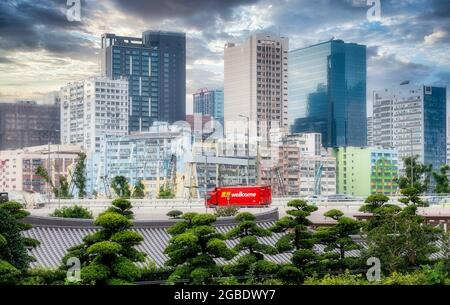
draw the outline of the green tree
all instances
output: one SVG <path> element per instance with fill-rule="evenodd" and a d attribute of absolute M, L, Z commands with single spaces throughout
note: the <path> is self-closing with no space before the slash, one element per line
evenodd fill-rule
<path fill-rule="evenodd" d="M 396 211 L 392 210 L 381 215 L 377 225 L 366 232 L 366 236 L 365 241 L 368 248 L 362 251 L 364 258 L 373 256 L 377 257 L 381 260 L 383 270 L 387 273 L 404 270 L 410 267 L 418 267 L 420 264 L 429 262 L 428 257 L 439 250 L 434 243 L 439 239 L 444 240 L 444 236 L 440 230 L 432 227 L 424 223 L 424 217 L 416 214 L 417 207 L 412 205 Z"/>
<path fill-rule="evenodd" d="M 367 197 L 365 201 L 365 204 L 360 207 L 359 211 L 372 214 L 370 218 L 365 222 L 363 227 L 365 231 L 369 231 L 374 228 L 381 224 L 384 219 L 386 214 L 396 213 L 402 210 L 399 206 L 386 203 L 390 200 L 386 195 L 377 193 L 379 194 L 373 194 Z"/>
<path fill-rule="evenodd" d="M 311 274 L 314 272 L 317 264 L 317 254 L 313 251 L 314 243 L 314 238 L 313 233 L 309 230 L 309 226 L 313 223 L 307 218 L 311 215 L 311 213 L 317 210 L 316 206 L 310 205 L 304 200 L 296 199 L 288 202 L 287 206 L 293 208 L 285 212 L 289 215 L 279 219 L 271 229 L 274 232 L 281 232 L 285 234 L 277 241 L 276 245 L 278 252 L 283 252 L 295 250 L 292 257 L 292 261 L 300 273 Z M 301 278 L 304 276 L 300 276 L 290 266 L 281 271 L 283 275 L 292 273 L 293 278 Z"/>
<path fill-rule="evenodd" d="M 171 190 L 169 189 L 165 189 L 162 187 L 161 186 L 158 195 L 158 199 L 171 199 L 175 197 L 175 196 Z"/>
<path fill-rule="evenodd" d="M 86 179 L 85 175 L 86 161 L 86 153 L 82 152 L 78 154 L 78 157 L 74 172 L 74 176 L 73 181 L 74 185 L 77 187 L 78 191 L 78 197 L 83 199 L 86 195 Z"/>
<path fill-rule="evenodd" d="M 55 195 L 57 195 L 58 191 L 50 177 L 47 170 L 44 166 L 40 165 L 36 168 L 35 174 L 43 178 L 45 182 L 49 185 Z"/>
<path fill-rule="evenodd" d="M 355 262 L 355 258 L 346 257 L 346 252 L 353 250 L 358 250 L 362 247 L 352 238 L 352 235 L 359 234 L 362 225 L 360 221 L 344 216 L 343 212 L 336 209 L 332 209 L 323 215 L 336 221 L 336 224 L 328 227 L 319 227 L 316 232 L 315 236 L 319 243 L 325 245 L 324 249 L 325 253 L 322 257 L 323 261 L 322 262 L 329 268 L 333 269 L 337 268 L 341 273 L 347 268 L 352 266 Z"/>
<path fill-rule="evenodd" d="M 440 171 L 439 173 L 435 172 L 433 172 L 433 177 L 436 183 L 435 188 L 435 192 L 438 193 L 450 193 L 450 190 L 449 181 L 447 177 L 447 173 L 450 169 L 450 165 L 444 164 L 446 165 L 441 166 Z"/>
<path fill-rule="evenodd" d="M 124 176 L 116 176 L 112 179 L 111 184 L 111 186 L 115 192 L 119 197 L 125 198 L 129 198 L 130 196 L 130 187 L 127 180 Z"/>
<path fill-rule="evenodd" d="M 166 214 L 166 215 L 171 218 L 173 219 L 177 219 L 181 217 L 180 216 L 184 213 L 182 211 L 176 210 L 172 210 L 170 211 Z"/>
<path fill-rule="evenodd" d="M 240 257 L 235 264 L 226 267 L 227 272 L 237 275 L 241 275 L 245 274 L 253 276 L 254 272 L 261 273 L 261 268 L 265 268 L 267 264 L 264 260 L 264 254 L 273 255 L 279 253 L 275 247 L 260 242 L 257 238 L 258 237 L 272 236 L 272 232 L 269 230 L 261 227 L 256 224 L 256 219 L 254 215 L 248 212 L 242 212 L 237 214 L 235 218 L 238 222 L 238 224 L 226 234 L 226 238 L 231 240 L 238 239 L 239 241 L 233 249 L 237 252 L 244 251 L 248 253 Z"/>
<path fill-rule="evenodd" d="M 424 164 L 418 162 L 418 156 L 410 157 L 404 157 L 403 159 L 405 171 L 406 176 L 399 177 L 397 182 L 400 189 L 404 189 L 409 187 L 413 187 L 417 189 L 421 192 L 426 192 L 429 188 L 430 183 L 431 179 L 432 166 Z M 413 185 L 411 185 L 411 177 L 413 177 Z M 412 176 L 411 176 L 411 166 L 412 168 Z"/>
<path fill-rule="evenodd" d="M 221 270 L 216 264 L 214 258 L 223 258 L 227 260 L 231 259 L 236 254 L 230 249 L 229 249 L 224 241 L 224 236 L 217 232 L 213 224 L 216 220 L 215 216 L 211 214 L 203 214 L 187 213 L 182 216 L 183 221 L 178 223 L 171 227 L 168 231 L 172 236 L 165 251 L 169 258 L 165 265 L 175 268 L 167 280 L 170 282 L 176 282 L 182 280 L 197 284 L 211 282 L 211 277 L 217 277 L 222 275 Z"/>
<path fill-rule="evenodd" d="M 12 201 L 11 201 L 0 204 L 0 284 L 15 284 L 22 278 L 29 267 L 30 262 L 34 261 L 34 258 L 27 254 L 27 247 L 35 247 L 40 243 L 36 240 L 31 238 L 24 237 L 22 233 L 31 228 L 31 226 L 22 222 L 22 219 L 26 217 L 29 213 L 25 211 L 19 203 Z"/>
<path fill-rule="evenodd" d="M 75 205 L 74 206 L 68 207 L 64 207 L 60 209 L 55 209 L 55 210 L 50 216 L 54 217 L 71 218 L 88 219 L 92 219 L 93 217 L 91 212 L 87 209 L 81 206 Z"/>
<path fill-rule="evenodd" d="M 400 190 L 402 197 L 397 200 L 407 206 L 408 206 L 412 205 L 418 207 L 425 207 L 428 205 L 427 202 L 423 201 L 419 196 L 421 192 L 418 188 L 414 187 L 408 187 Z"/>
<path fill-rule="evenodd" d="M 145 194 L 144 192 L 145 188 L 145 187 L 141 180 L 139 180 L 134 187 L 132 197 L 135 198 L 141 199 L 144 198 Z"/>
<path fill-rule="evenodd" d="M 134 248 L 142 242 L 143 238 L 139 233 L 131 230 L 132 224 L 128 213 L 122 213 L 130 209 L 125 209 L 114 206 L 113 209 L 109 209 L 97 217 L 94 222 L 95 226 L 102 227 L 99 231 L 88 235 L 83 238 L 83 243 L 77 246 L 70 248 L 63 260 L 64 266 L 68 258 L 73 257 L 79 258 L 81 262 L 81 279 L 84 284 L 107 284 L 114 285 L 131 284 L 141 277 L 141 269 L 135 265 L 136 262 L 143 262 L 145 259 L 145 254 Z"/>
<path fill-rule="evenodd" d="M 134 214 L 132 210 L 132 206 L 131 202 L 127 199 L 123 198 L 117 198 L 112 201 L 112 206 L 107 209 L 104 213 L 109 212 L 116 212 L 128 218 L 128 219 L 132 219 L 134 218 Z"/>
<path fill-rule="evenodd" d="M 60 176 L 59 179 L 59 189 L 57 192 L 57 197 L 60 198 L 71 198 L 73 197 L 69 189 L 69 184 L 66 177 L 62 176 Z"/>

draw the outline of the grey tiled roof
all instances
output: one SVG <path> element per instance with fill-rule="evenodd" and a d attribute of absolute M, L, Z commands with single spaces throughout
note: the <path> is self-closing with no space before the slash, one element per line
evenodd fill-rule
<path fill-rule="evenodd" d="M 34 267 L 38 267 L 54 268 L 60 266 L 62 258 L 70 247 L 80 244 L 83 237 L 98 230 L 90 221 L 84 221 L 74 220 L 73 223 L 69 220 L 39 218 L 38 220 L 31 218 L 26 222 L 33 223 L 33 228 L 23 233 L 27 236 L 34 238 L 40 241 L 40 245 L 35 248 L 29 250 L 30 254 L 36 258 L 36 262 L 32 262 Z M 159 266 L 163 266 L 168 257 L 163 253 L 171 236 L 167 233 L 167 227 L 174 223 L 173 221 L 156 223 L 148 222 L 135 222 L 135 225 L 132 229 L 138 232 L 143 236 L 144 240 L 137 248 L 143 252 Z M 266 255 L 267 260 L 277 263 L 285 263 L 290 262 L 292 253 L 287 252 L 274 255 Z M 220 233 L 224 233 L 230 230 L 236 224 L 228 219 L 221 219 L 216 227 Z M 270 245 L 274 245 L 282 235 L 282 233 L 275 233 L 268 237 L 263 237 L 257 238 L 263 243 Z M 275 214 L 270 217 L 266 215 L 258 221 L 258 225 L 265 228 L 271 227 L 276 219 Z M 355 257 L 360 254 L 359 250 L 347 251 L 347 256 L 351 257 Z M 324 245 L 315 245 L 315 251 L 319 253 L 323 253 Z M 230 246 L 237 245 L 238 240 L 230 240 L 225 242 Z M 355 236 L 354 239 L 364 247 L 365 243 L 360 238 Z M 432 255 L 431 258 L 435 258 L 442 257 L 443 253 L 439 252 Z M 217 263 L 222 264 L 226 261 L 221 259 L 217 259 Z M 57 221 L 64 221 L 63 225 Z M 239 256 L 245 254 L 241 252 Z M 231 261 L 237 260 L 237 257 Z"/>

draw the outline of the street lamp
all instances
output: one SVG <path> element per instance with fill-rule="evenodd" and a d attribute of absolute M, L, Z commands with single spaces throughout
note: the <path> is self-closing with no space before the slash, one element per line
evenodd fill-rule
<path fill-rule="evenodd" d="M 249 168 L 250 162 L 249 149 L 250 151 L 249 142 L 249 137 L 250 127 L 249 118 L 250 117 L 239 114 L 238 116 L 246 119 L 247 121 L 247 187 L 249 184 Z"/>
<path fill-rule="evenodd" d="M 406 128 L 402 127 L 400 128 L 406 131 L 410 132 L 410 145 L 411 163 L 410 162 L 411 170 L 411 179 L 410 184 L 411 182 L 411 187 L 413 187 L 413 180 L 414 182 L 413 173 L 413 130 L 410 128 Z"/>

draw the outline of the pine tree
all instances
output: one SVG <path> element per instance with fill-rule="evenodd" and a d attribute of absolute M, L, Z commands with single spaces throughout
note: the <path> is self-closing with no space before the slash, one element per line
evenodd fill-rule
<path fill-rule="evenodd" d="M 143 238 L 140 234 L 134 231 L 130 230 L 132 223 L 129 218 L 132 214 L 131 209 L 131 204 L 127 203 L 122 199 L 113 201 L 113 206 L 105 212 L 99 215 L 94 221 L 94 225 L 101 227 L 102 229 L 92 234 L 85 236 L 82 244 L 70 249 L 63 260 L 63 264 L 71 257 L 76 257 L 80 259 L 81 263 L 81 281 L 85 284 L 109 284 L 113 285 L 120 284 L 131 284 L 141 276 L 141 270 L 136 266 L 135 262 L 143 262 L 145 258 L 145 254 L 134 247 L 141 243 Z"/>
<path fill-rule="evenodd" d="M 332 209 L 324 214 L 324 216 L 331 218 L 338 223 L 328 227 L 319 227 L 315 234 L 317 241 L 326 247 L 324 249 L 325 253 L 322 257 L 322 261 L 326 267 L 333 269 L 337 268 L 341 273 L 345 268 L 350 267 L 354 263 L 355 259 L 346 257 L 348 251 L 361 249 L 361 246 L 357 242 L 353 240 L 352 235 L 359 234 L 362 225 L 360 221 L 347 217 L 340 211 L 336 209 Z"/>
<path fill-rule="evenodd" d="M 29 267 L 29 264 L 35 259 L 27 254 L 27 247 L 35 247 L 40 243 L 36 240 L 22 236 L 22 232 L 31 228 L 31 226 L 22 222 L 21 220 L 30 214 L 25 211 L 19 203 L 12 201 L 0 203 L 0 284 L 15 284 L 19 282 Z"/>
<path fill-rule="evenodd" d="M 221 276 L 221 269 L 216 265 L 215 258 L 231 259 L 236 254 L 230 249 L 229 249 L 224 241 L 224 236 L 217 232 L 213 224 L 216 220 L 215 216 L 211 214 L 203 214 L 189 213 L 181 216 L 183 221 L 177 223 L 167 230 L 172 236 L 165 251 L 169 258 L 166 264 L 175 269 L 167 280 L 170 282 L 185 281 L 196 284 L 205 283 L 211 283 L 211 277 L 216 277 Z"/>

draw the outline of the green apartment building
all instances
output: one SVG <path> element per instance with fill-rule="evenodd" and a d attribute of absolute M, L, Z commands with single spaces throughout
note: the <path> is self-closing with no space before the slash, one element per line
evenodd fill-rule
<path fill-rule="evenodd" d="M 396 151 L 392 149 L 385 149 L 373 147 L 339 147 L 333 149 L 333 154 L 336 158 L 337 193 L 342 194 L 365 197 L 373 193 L 383 193 L 387 195 L 394 195 L 397 191 L 397 185 L 394 181 L 398 174 L 398 155 Z"/>

